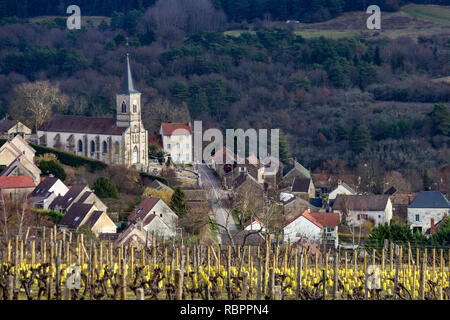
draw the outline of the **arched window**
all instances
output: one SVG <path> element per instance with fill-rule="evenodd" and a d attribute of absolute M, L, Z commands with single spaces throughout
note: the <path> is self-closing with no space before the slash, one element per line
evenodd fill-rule
<path fill-rule="evenodd" d="M 107 148 L 108 150 L 107 146 L 107 142 L 105 141 L 103 141 L 102 147 L 102 151 L 103 153 L 107 153 Z"/>
<path fill-rule="evenodd" d="M 90 144 L 91 144 L 91 153 L 95 153 L 96 145 L 95 147 L 95 142 L 92 140 Z"/>
<path fill-rule="evenodd" d="M 78 152 L 83 152 L 83 144 L 81 140 L 78 140 Z"/>
<path fill-rule="evenodd" d="M 136 145 L 133 150 L 132 164 L 134 164 L 138 163 L 139 156 L 138 153 L 138 149 Z"/>
<path fill-rule="evenodd" d="M 133 104 L 133 112 L 136 113 L 137 111 L 137 104 Z"/>
<path fill-rule="evenodd" d="M 119 142 L 116 141 L 115 143 L 114 152 L 118 155 L 120 152 L 120 146 Z"/>
<path fill-rule="evenodd" d="M 122 113 L 126 113 L 127 112 L 126 110 L 127 106 L 126 108 L 126 104 L 124 101 L 122 104 Z"/>

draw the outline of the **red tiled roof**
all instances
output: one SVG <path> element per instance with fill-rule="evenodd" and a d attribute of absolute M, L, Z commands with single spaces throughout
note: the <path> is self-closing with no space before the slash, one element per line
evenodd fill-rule
<path fill-rule="evenodd" d="M 54 116 L 51 120 L 43 124 L 39 130 L 41 131 L 54 132 L 63 132 L 84 133 L 97 134 L 120 135 L 128 128 L 126 127 L 117 127 L 115 118 L 95 118 L 79 116 L 69 115 L 57 115 L 59 116 Z"/>
<path fill-rule="evenodd" d="M 33 180 L 30 176 L 9 176 L 5 177 L 0 177 L 0 188 L 4 189 L 15 188 L 27 188 L 36 187 L 36 185 Z"/>
<path fill-rule="evenodd" d="M 285 227 L 287 226 L 302 216 L 306 218 L 308 220 L 313 223 L 320 228 L 323 228 L 323 225 L 320 224 L 308 211 L 309 210 L 305 210 L 305 211 L 299 214 L 285 223 L 284 226 Z"/>
<path fill-rule="evenodd" d="M 163 135 L 181 135 L 192 134 L 192 132 L 191 128 L 188 123 L 161 123 Z"/>
<path fill-rule="evenodd" d="M 222 164 L 230 164 L 234 163 L 235 159 L 233 152 L 230 150 L 225 146 L 224 146 L 219 150 L 216 153 L 210 157 L 213 159 L 217 159 L 218 157 L 222 157 Z"/>
<path fill-rule="evenodd" d="M 338 213 L 316 212 L 310 212 L 309 214 L 318 222 L 322 225 L 326 227 L 331 227 L 338 226 L 340 223 L 340 217 Z"/>

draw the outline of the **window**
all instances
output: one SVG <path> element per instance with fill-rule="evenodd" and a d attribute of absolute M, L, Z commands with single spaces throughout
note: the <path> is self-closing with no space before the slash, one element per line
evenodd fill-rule
<path fill-rule="evenodd" d="M 171 149 L 171 145 L 169 144 L 167 144 L 167 149 Z"/>
<path fill-rule="evenodd" d="M 186 161 L 190 161 L 190 156 L 191 155 L 187 154 L 185 156 Z"/>
<path fill-rule="evenodd" d="M 177 143 L 177 149 L 180 149 L 180 145 L 181 144 Z"/>
<path fill-rule="evenodd" d="M 135 104 L 133 104 L 133 112 L 136 113 L 137 111 L 137 105 Z"/>
<path fill-rule="evenodd" d="M 140 208 L 137 210 L 137 214 L 140 214 L 143 209 L 144 208 Z"/>
<path fill-rule="evenodd" d="M 138 148 L 135 146 L 133 150 L 132 163 L 133 164 L 139 163 L 138 162 L 139 156 L 138 152 Z"/>
<path fill-rule="evenodd" d="M 78 216 L 77 217 L 76 216 L 74 220 L 75 222 L 79 220 L 80 217 Z"/>
<path fill-rule="evenodd" d="M 417 214 L 415 217 L 415 221 L 419 222 L 420 220 L 420 215 Z"/>
<path fill-rule="evenodd" d="M 190 144 L 186 144 L 186 149 L 189 149 L 190 148 Z"/>
<path fill-rule="evenodd" d="M 126 104 L 124 101 L 122 104 L 122 113 L 126 113 L 127 112 L 126 110 L 127 106 L 126 108 Z"/>
<path fill-rule="evenodd" d="M 102 151 L 103 153 L 107 153 L 107 142 L 105 141 L 103 141 L 103 146 Z"/>
<path fill-rule="evenodd" d="M 96 148 L 95 143 L 92 139 L 91 144 L 91 153 L 94 153 Z"/>
<path fill-rule="evenodd" d="M 83 144 L 81 140 L 78 140 L 78 152 L 82 152 L 83 150 Z"/>

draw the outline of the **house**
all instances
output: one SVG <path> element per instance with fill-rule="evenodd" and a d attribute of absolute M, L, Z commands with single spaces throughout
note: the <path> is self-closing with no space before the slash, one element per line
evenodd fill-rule
<path fill-rule="evenodd" d="M 19 200 L 24 197 L 28 196 L 34 189 L 36 185 L 30 176 L 8 176 L 6 177 L 0 177 L 0 191 L 2 196 L 6 199 L 15 200 Z"/>
<path fill-rule="evenodd" d="M 134 224 L 130 224 L 123 232 L 118 235 L 114 242 L 116 247 L 127 246 L 131 245 L 138 248 L 146 247 L 146 241 L 148 240 L 146 232 L 138 226 Z"/>
<path fill-rule="evenodd" d="M 310 212 L 310 215 L 318 222 L 323 226 L 322 239 L 325 240 L 327 245 L 331 245 L 336 248 L 338 245 L 338 227 L 340 223 L 340 217 L 338 213 L 328 212 Z"/>
<path fill-rule="evenodd" d="M 251 219 L 244 223 L 244 230 L 258 231 L 265 232 L 264 224 L 258 219 L 254 217 L 251 218 Z"/>
<path fill-rule="evenodd" d="M 12 139 L 4 143 L 0 148 L 0 166 L 8 167 L 13 161 L 15 161 L 18 156 L 24 155 L 26 159 L 33 163 L 36 150 L 30 146 L 19 134 Z"/>
<path fill-rule="evenodd" d="M 0 120 L 0 137 L 3 138 L 10 139 L 8 138 L 13 138 L 17 135 L 21 135 L 23 138 L 28 139 L 30 136 L 32 132 L 33 131 L 22 123 L 16 120 L 12 120 L 2 119 L 4 120 Z"/>
<path fill-rule="evenodd" d="M 117 164 L 135 167 L 146 172 L 148 165 L 148 132 L 144 127 L 141 115 L 141 93 L 134 88 L 129 57 L 127 53 L 123 81 L 120 89 L 116 94 L 116 116 L 108 118 L 98 118 L 70 115 L 56 115 L 42 125 L 37 131 L 38 140 L 40 145 L 58 149 L 112 164 Z"/>
<path fill-rule="evenodd" d="M 297 215 L 293 218 L 284 223 L 283 228 L 283 237 L 285 242 L 289 242 L 294 243 L 298 241 L 303 238 L 306 238 L 309 242 L 314 243 L 320 243 L 323 226 L 312 216 L 310 214 L 308 210 L 306 210 L 301 213 Z"/>
<path fill-rule="evenodd" d="M 287 199 L 288 200 L 280 201 L 283 206 L 283 210 L 284 214 L 288 219 L 294 217 L 298 212 L 302 212 L 308 209 L 310 209 L 310 211 L 316 211 L 316 212 L 320 210 L 320 208 L 314 206 L 308 202 L 300 198 L 298 198 L 292 195 L 292 197 Z"/>
<path fill-rule="evenodd" d="M 424 233 L 431 228 L 432 223 L 440 221 L 444 218 L 444 215 L 449 213 L 450 209 L 450 203 L 446 197 L 439 191 L 421 191 L 413 200 L 407 209 L 408 215 L 408 225 L 412 228 L 413 232 L 419 231 Z"/>
<path fill-rule="evenodd" d="M 235 179 L 233 185 L 233 190 L 235 201 L 248 200 L 250 201 L 244 201 L 248 204 L 246 209 L 250 212 L 257 214 L 263 212 L 264 196 L 264 190 L 263 186 L 256 181 L 252 176 L 244 172 Z"/>
<path fill-rule="evenodd" d="M 34 164 L 33 160 L 29 160 L 24 154 L 19 154 L 17 158 L 8 165 L 0 174 L 0 176 L 26 176 L 24 175 L 30 176 L 33 180 L 35 184 L 39 184 L 40 182 L 41 170 Z"/>
<path fill-rule="evenodd" d="M 159 198 L 149 196 L 139 203 L 128 217 L 129 222 L 135 224 L 140 225 L 142 222 L 142 230 L 145 232 L 157 232 L 160 236 L 171 237 L 175 237 L 178 220 L 178 216 L 172 211 L 164 201 Z"/>
<path fill-rule="evenodd" d="M 94 204 L 99 210 L 103 211 L 107 211 L 107 207 L 91 190 L 88 185 L 75 185 L 70 187 L 68 191 L 63 195 L 57 196 L 50 204 L 48 208 L 55 211 L 66 213 L 74 203 L 90 204 Z"/>
<path fill-rule="evenodd" d="M 283 189 L 287 187 L 292 186 L 293 181 L 295 177 L 303 178 L 307 178 L 311 179 L 311 174 L 309 170 L 308 170 L 299 163 L 297 162 L 295 158 L 293 158 L 291 164 L 283 166 L 283 173 L 282 178 L 280 183 L 279 181 L 279 189 Z"/>
<path fill-rule="evenodd" d="M 174 163 L 179 163 L 191 164 L 193 161 L 193 140 L 191 124 L 189 123 L 161 123 L 160 134 L 162 137 L 163 146 L 164 150 Z"/>
<path fill-rule="evenodd" d="M 388 195 L 344 195 L 338 194 L 333 204 L 333 211 L 338 212 L 340 216 L 341 221 L 343 221 L 343 214 L 347 214 L 347 224 L 350 225 L 359 226 L 368 221 L 372 223 L 374 227 L 378 226 L 379 224 L 390 223 L 393 215 L 392 203 Z"/>
<path fill-rule="evenodd" d="M 339 194 L 342 195 L 355 195 L 357 194 L 356 191 L 351 188 L 351 187 L 341 180 L 339 180 L 338 183 L 337 187 L 331 191 L 328 195 L 329 205 L 332 206 L 334 201 Z"/>
<path fill-rule="evenodd" d="M 85 225 L 91 229 L 93 233 L 97 236 L 104 233 L 107 234 L 116 233 L 117 227 L 104 211 L 98 210 L 95 204 L 74 203 L 69 209 L 61 220 L 59 224 L 62 229 L 75 230 L 84 225 Z"/>
<path fill-rule="evenodd" d="M 30 199 L 31 198 L 35 207 L 40 208 L 47 210 L 49 206 L 57 196 L 63 196 L 70 190 L 60 179 L 52 177 L 48 177 L 39 183 L 30 195 Z"/>
<path fill-rule="evenodd" d="M 393 208 L 393 217 L 395 221 L 401 224 L 406 225 L 408 224 L 408 207 L 411 203 L 413 199 L 417 196 L 418 192 L 401 192 L 397 191 L 390 196 Z"/>
<path fill-rule="evenodd" d="M 311 178 L 295 177 L 294 177 L 292 185 L 290 190 L 293 195 L 306 201 L 309 201 L 310 199 L 315 197 L 315 188 L 313 182 Z"/>

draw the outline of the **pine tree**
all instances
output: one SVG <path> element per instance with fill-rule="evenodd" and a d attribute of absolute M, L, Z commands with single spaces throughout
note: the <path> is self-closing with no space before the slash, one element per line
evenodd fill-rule
<path fill-rule="evenodd" d="M 428 174 L 428 170 L 426 168 L 423 173 L 422 178 L 423 186 L 424 190 L 429 190 L 431 185 L 431 180 Z"/>
<path fill-rule="evenodd" d="M 289 159 L 291 156 L 289 146 L 289 144 L 286 137 L 281 129 L 280 128 L 279 143 L 279 158 L 282 163 L 285 164 L 289 163 Z"/>
<path fill-rule="evenodd" d="M 177 187 L 174 192 L 171 199 L 170 208 L 179 216 L 181 216 L 187 213 L 188 209 L 184 199 L 185 196 L 184 193 L 180 187 Z"/>
<path fill-rule="evenodd" d="M 442 104 L 436 104 L 432 112 L 428 114 L 431 118 L 433 128 L 432 130 L 434 135 L 438 135 L 439 134 L 443 135 L 448 136 L 450 135 L 450 110 L 446 105 Z"/>
<path fill-rule="evenodd" d="M 351 148 L 353 152 L 358 153 L 362 152 L 365 148 L 369 146 L 371 142 L 371 139 L 369 131 L 365 125 L 364 124 L 360 124 L 358 125 L 354 125 L 351 131 L 349 143 Z"/>

